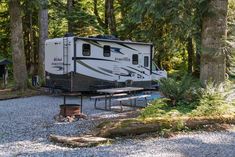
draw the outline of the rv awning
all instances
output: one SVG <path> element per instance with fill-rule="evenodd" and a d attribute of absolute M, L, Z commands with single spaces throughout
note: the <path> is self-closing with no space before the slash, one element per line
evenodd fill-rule
<path fill-rule="evenodd" d="M 5 65 L 13 63 L 12 62 L 6 59 L 2 59 L 1 61 L 0 59 L 0 65 Z"/>

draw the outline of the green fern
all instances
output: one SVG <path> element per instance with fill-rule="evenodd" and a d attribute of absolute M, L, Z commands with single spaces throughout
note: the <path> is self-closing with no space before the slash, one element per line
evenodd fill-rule
<path fill-rule="evenodd" d="M 198 85 L 197 81 L 195 81 L 191 76 L 187 76 L 187 75 L 183 77 L 182 80 L 178 81 L 175 79 L 170 78 L 166 79 L 162 79 L 159 84 L 160 86 L 160 91 L 165 97 L 169 99 L 174 106 L 181 101 L 192 101 L 195 97 Z"/>
<path fill-rule="evenodd" d="M 228 83 L 217 85 L 216 85 L 212 83 L 208 83 L 206 87 L 205 88 L 201 88 L 198 92 L 198 105 L 196 109 L 192 111 L 191 115 L 202 116 L 206 116 L 230 114 L 234 114 L 235 112 L 234 107 L 232 104 L 232 102 L 227 100 L 229 97 L 231 93 L 231 85 Z"/>

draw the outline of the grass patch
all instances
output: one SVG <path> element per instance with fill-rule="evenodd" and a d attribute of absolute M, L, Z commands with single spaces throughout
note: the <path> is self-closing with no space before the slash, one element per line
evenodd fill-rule
<path fill-rule="evenodd" d="M 171 117 L 175 117 L 188 116 L 195 108 L 196 110 L 196 105 L 192 103 L 192 104 L 183 103 L 176 105 L 178 106 L 171 106 L 173 105 L 169 104 L 169 100 L 164 98 L 160 98 L 162 99 L 158 99 L 152 102 L 151 105 L 150 105 L 141 111 L 140 118 L 151 118 L 158 117 L 160 118 L 165 117 L 163 118 Z"/>
<path fill-rule="evenodd" d="M 152 102 L 149 106 L 142 110 L 141 113 L 139 117 L 140 119 L 153 118 L 168 118 L 183 117 L 187 116 L 188 117 L 193 117 L 212 116 L 233 115 L 235 115 L 235 107 L 234 103 L 230 103 L 226 102 L 222 103 L 218 103 L 217 100 L 205 98 L 201 99 L 201 101 L 197 103 L 190 103 L 192 104 L 185 103 L 181 103 L 175 106 L 173 106 L 169 103 L 168 99 L 161 98 Z"/>

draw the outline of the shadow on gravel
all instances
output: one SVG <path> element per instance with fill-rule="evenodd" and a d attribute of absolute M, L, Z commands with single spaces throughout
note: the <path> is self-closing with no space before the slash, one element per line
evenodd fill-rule
<path fill-rule="evenodd" d="M 77 156 L 81 157 L 86 156 L 86 157 L 93 156 L 107 157 L 112 156 L 110 157 L 122 156 L 120 157 L 129 156 L 152 156 L 156 157 L 169 156 L 174 156 L 179 157 L 177 156 L 194 157 L 234 157 L 235 151 L 235 132 L 222 132 L 220 133 L 209 133 L 209 136 L 205 133 L 193 135 L 188 135 L 192 137 L 188 137 L 185 134 L 181 137 L 176 137 L 168 139 L 163 138 L 159 138 L 146 140 L 141 140 L 127 139 L 123 141 L 119 141 L 119 142 L 112 145 L 105 146 L 101 146 L 90 148 L 76 148 L 74 149 L 65 147 L 63 151 L 61 147 L 60 147 L 45 151 L 32 153 L 24 153 L 20 155 L 27 156 Z"/>
<path fill-rule="evenodd" d="M 192 157 L 205 157 L 203 156 L 210 157 L 234 157 L 235 155 L 235 132 L 220 132 L 215 134 L 213 139 L 213 137 L 206 138 L 208 137 L 205 134 L 202 141 L 202 137 L 186 138 L 175 139 L 171 140 L 176 144 L 176 148 L 171 151 L 176 151 L 183 155 L 183 156 Z"/>
<path fill-rule="evenodd" d="M 79 148 L 68 150 L 58 150 L 48 151 L 33 153 L 21 153 L 20 156 L 44 156 L 42 157 L 51 156 L 57 156 L 61 157 L 63 156 L 67 156 L 87 157 L 115 157 L 117 156 L 124 157 L 128 155 L 128 153 L 124 153 L 118 150 L 112 150 L 112 147 L 106 146 L 102 147 L 88 148 Z M 18 155 L 17 153 L 16 155 Z"/>

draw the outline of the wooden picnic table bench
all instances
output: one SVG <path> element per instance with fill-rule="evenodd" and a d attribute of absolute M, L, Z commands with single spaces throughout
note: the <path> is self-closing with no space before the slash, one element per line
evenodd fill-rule
<path fill-rule="evenodd" d="M 131 100 L 129 101 L 135 100 L 134 105 L 135 108 L 136 106 L 136 100 L 139 99 L 144 98 L 146 102 L 146 107 L 147 105 L 147 98 L 152 96 L 150 95 L 139 95 L 135 96 L 131 96 L 129 97 L 119 98 L 115 99 L 115 100 L 120 102 L 121 111 L 123 111 L 123 106 L 122 102 L 125 101 Z"/>
<path fill-rule="evenodd" d="M 110 95 L 96 95 L 98 96 L 93 96 L 89 98 L 91 99 L 102 99 L 106 97 L 110 97 Z M 119 93 L 121 94 L 115 94 L 111 96 L 113 97 L 125 96 L 128 94 L 126 93 Z"/>
<path fill-rule="evenodd" d="M 98 96 L 94 96 L 90 97 L 90 99 L 94 99 L 95 101 L 94 105 L 95 109 L 97 109 L 96 102 L 97 104 L 97 100 L 106 99 L 111 97 L 111 96 L 111 95 L 96 95 Z M 120 94 L 116 94 L 112 95 L 112 98 L 113 97 L 122 97 L 127 95 L 127 93 L 118 93 Z"/>
<path fill-rule="evenodd" d="M 94 96 L 90 97 L 90 99 L 94 99 L 95 101 L 94 106 L 96 110 L 97 108 L 96 103 L 97 105 L 97 100 L 103 99 L 107 99 L 107 98 L 111 97 L 111 95 L 97 95 L 99 96 Z M 127 93 L 118 93 L 120 94 L 116 94 L 112 95 L 112 97 L 120 97 L 127 96 Z"/>
<path fill-rule="evenodd" d="M 119 88 L 103 89 L 97 90 L 98 94 L 99 93 L 105 94 L 105 109 L 103 110 L 111 110 L 111 99 L 112 99 L 114 95 L 123 93 L 133 95 L 131 94 L 135 94 L 138 91 L 140 91 L 144 89 L 141 87 L 121 87 L 123 88 Z M 109 103 L 107 107 L 107 104 L 107 100 L 109 100 Z"/>

